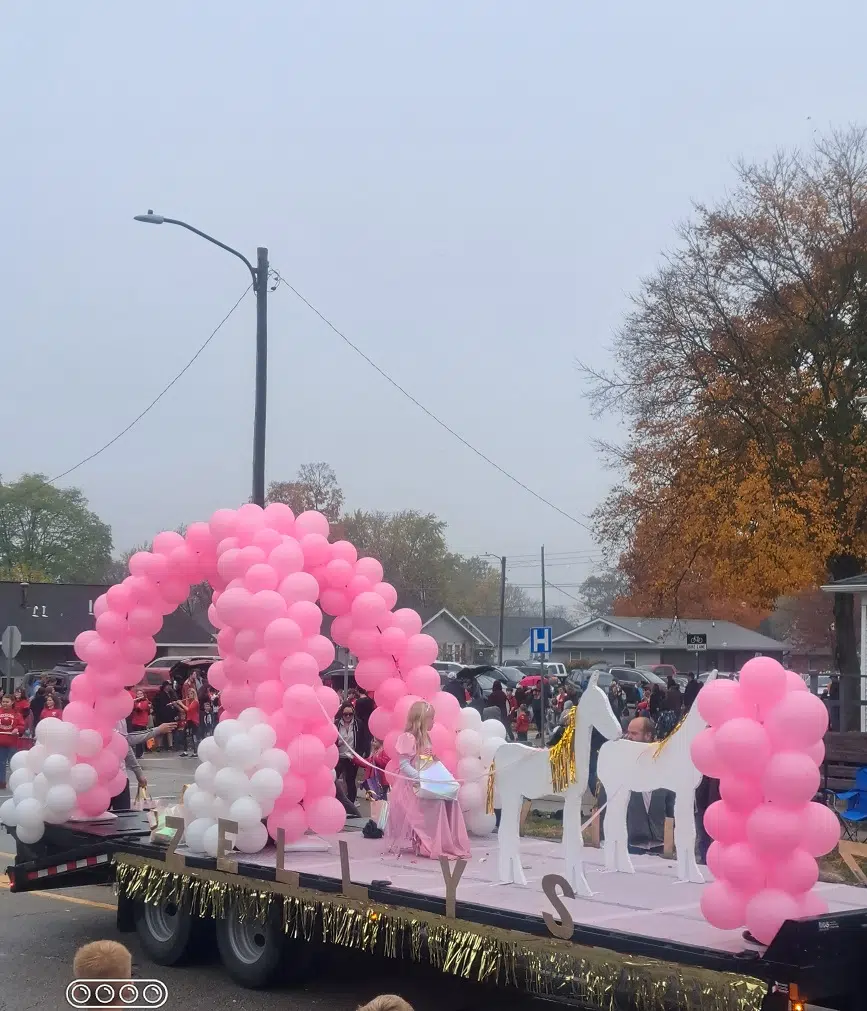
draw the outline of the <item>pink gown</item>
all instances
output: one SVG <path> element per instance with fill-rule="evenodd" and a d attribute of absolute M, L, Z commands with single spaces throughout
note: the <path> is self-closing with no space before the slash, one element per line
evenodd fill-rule
<path fill-rule="evenodd" d="M 418 799 L 416 783 L 401 778 L 395 780 L 389 795 L 389 811 L 385 831 L 386 851 L 397 855 L 408 851 L 427 858 L 469 859 L 471 852 L 463 814 L 457 801 Z M 407 760 L 417 772 L 435 761 L 433 754 L 416 754 L 415 738 L 405 733 L 398 738 L 397 749 L 401 760 Z"/>

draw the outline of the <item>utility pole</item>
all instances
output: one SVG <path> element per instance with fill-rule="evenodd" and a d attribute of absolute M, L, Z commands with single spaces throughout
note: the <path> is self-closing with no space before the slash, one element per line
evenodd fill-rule
<path fill-rule="evenodd" d="M 257 247 L 257 266 L 255 274 L 255 288 L 257 312 L 256 327 L 256 353 L 253 464 L 252 499 L 255 504 L 264 507 L 265 501 L 266 402 L 267 396 L 267 304 L 269 264 L 267 248 Z"/>
<path fill-rule="evenodd" d="M 540 663 L 541 713 L 541 725 L 539 729 L 541 742 L 541 746 L 545 748 L 546 736 L 546 719 L 548 688 L 545 675 L 545 662 L 547 654 L 542 653 Z M 546 626 L 546 590 L 545 567 L 545 549 L 543 544 L 541 548 L 541 592 L 542 626 Z"/>
<path fill-rule="evenodd" d="M 506 570 L 507 560 L 506 556 L 501 556 L 500 600 L 499 617 L 498 642 L 498 665 L 503 665 L 503 650 L 504 628 L 506 577 Z"/>

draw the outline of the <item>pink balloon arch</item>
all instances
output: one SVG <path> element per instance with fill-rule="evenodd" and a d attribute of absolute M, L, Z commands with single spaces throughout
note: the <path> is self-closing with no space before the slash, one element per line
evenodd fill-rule
<path fill-rule="evenodd" d="M 694 739 L 691 755 L 699 772 L 719 780 L 721 799 L 708 807 L 703 822 L 713 840 L 706 861 L 716 880 L 702 892 L 701 909 L 707 921 L 721 929 L 746 927 L 757 940 L 768 945 L 786 919 L 826 914 L 827 905 L 814 889 L 818 879 L 817 857 L 832 851 L 840 837 L 840 826 L 835 812 L 812 799 L 819 789 L 828 717 L 824 704 L 809 692 L 803 679 L 767 656 L 749 660 L 741 670 L 739 681 L 715 680 L 701 689 L 696 704 L 709 727 Z"/>
<path fill-rule="evenodd" d="M 146 665 L 156 654 L 155 637 L 167 616 L 185 600 L 192 584 L 205 580 L 214 588 L 208 615 L 216 629 L 220 660 L 209 668 L 209 682 L 220 691 L 223 709 L 214 737 L 200 746 L 201 765 L 184 801 L 188 843 L 194 848 L 216 851 L 216 819 L 231 816 L 242 828 L 235 846 L 254 853 L 282 828 L 289 843 L 309 830 L 328 835 L 342 830 L 346 813 L 337 798 L 333 771 L 338 759 L 334 719 L 341 701 L 336 692 L 322 684 L 320 675 L 335 659 L 335 642 L 359 657 L 355 681 L 377 701 L 370 730 L 384 741 L 392 773 L 397 770 L 395 743 L 414 700 L 429 700 L 436 712 L 432 738 L 441 760 L 455 774 L 458 762 L 455 737 L 461 712 L 457 699 L 440 691 L 439 675 L 430 665 L 438 653 L 437 641 L 421 632 L 422 620 L 413 609 L 395 609 L 398 593 L 383 578 L 382 566 L 345 540 L 329 541 L 329 520 L 315 511 L 295 515 L 285 504 L 245 505 L 236 510 L 218 509 L 207 523 L 192 523 L 184 535 L 166 531 L 155 536 L 152 549 L 131 556 L 128 576 L 94 602 L 95 628 L 78 636 L 74 649 L 87 668 L 73 680 L 64 718 L 40 723 L 37 746 L 16 762 L 17 790 L 0 811 L 3 822 L 16 825 L 24 841 L 37 841 L 48 822 L 103 815 L 125 784 L 126 740 L 115 726 L 132 711 L 131 688 L 143 681 Z M 321 634 L 323 613 L 332 617 L 331 639 Z"/>

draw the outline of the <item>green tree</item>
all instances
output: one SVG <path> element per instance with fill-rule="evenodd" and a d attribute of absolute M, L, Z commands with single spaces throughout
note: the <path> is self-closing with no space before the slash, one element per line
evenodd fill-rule
<path fill-rule="evenodd" d="M 615 567 L 587 577 L 580 585 L 578 593 L 584 614 L 588 617 L 594 617 L 613 614 L 615 601 L 626 594 L 629 588 L 627 578 L 619 569 Z"/>
<path fill-rule="evenodd" d="M 267 499 L 269 503 L 278 502 L 288 505 L 295 514 L 309 510 L 316 510 L 322 513 L 333 523 L 339 519 L 344 502 L 344 494 L 338 483 L 334 470 L 325 462 L 302 464 L 297 473 L 294 481 L 272 482 L 268 487 Z"/>
<path fill-rule="evenodd" d="M 0 569 L 6 578 L 18 578 L 30 581 L 99 582 L 104 579 L 111 560 L 111 528 L 88 508 L 87 500 L 79 489 L 57 489 L 41 474 L 25 474 L 17 481 L 9 483 L 0 482 Z"/>

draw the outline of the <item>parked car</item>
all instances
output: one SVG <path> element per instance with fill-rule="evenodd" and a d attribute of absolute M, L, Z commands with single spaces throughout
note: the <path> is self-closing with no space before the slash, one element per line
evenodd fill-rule
<path fill-rule="evenodd" d="M 669 676 L 677 679 L 679 673 L 674 665 L 670 664 L 642 664 L 641 669 L 650 671 L 660 677 L 666 683 Z"/>
<path fill-rule="evenodd" d="M 449 674 L 457 674 L 464 669 L 465 665 L 457 662 L 449 661 L 435 661 L 430 665 L 441 674 L 441 683 L 447 678 Z"/>
<path fill-rule="evenodd" d="M 35 682 L 52 678 L 55 682 L 55 691 L 65 705 L 68 700 L 70 683 L 78 671 L 59 670 L 56 668 L 51 670 L 32 671 L 26 674 L 22 686 L 28 699 L 33 694 Z"/>
<path fill-rule="evenodd" d="M 163 683 L 167 680 L 171 681 L 175 684 L 182 683 L 191 674 L 194 669 L 199 669 L 207 681 L 207 670 L 219 657 L 212 655 L 184 657 L 170 656 L 157 659 L 148 664 L 145 670 L 145 677 L 137 687 L 144 691 L 145 696 L 151 701 Z"/>
<path fill-rule="evenodd" d="M 583 691 L 592 675 L 598 673 L 598 685 L 607 691 L 612 682 L 616 681 L 623 690 L 628 702 L 634 705 L 641 700 L 644 685 L 666 687 L 666 681 L 657 674 L 648 669 L 617 666 L 602 670 L 592 668 L 581 671 L 573 671 L 569 678 L 572 682 L 577 684 Z M 575 675 L 580 675 L 576 680 Z"/>

